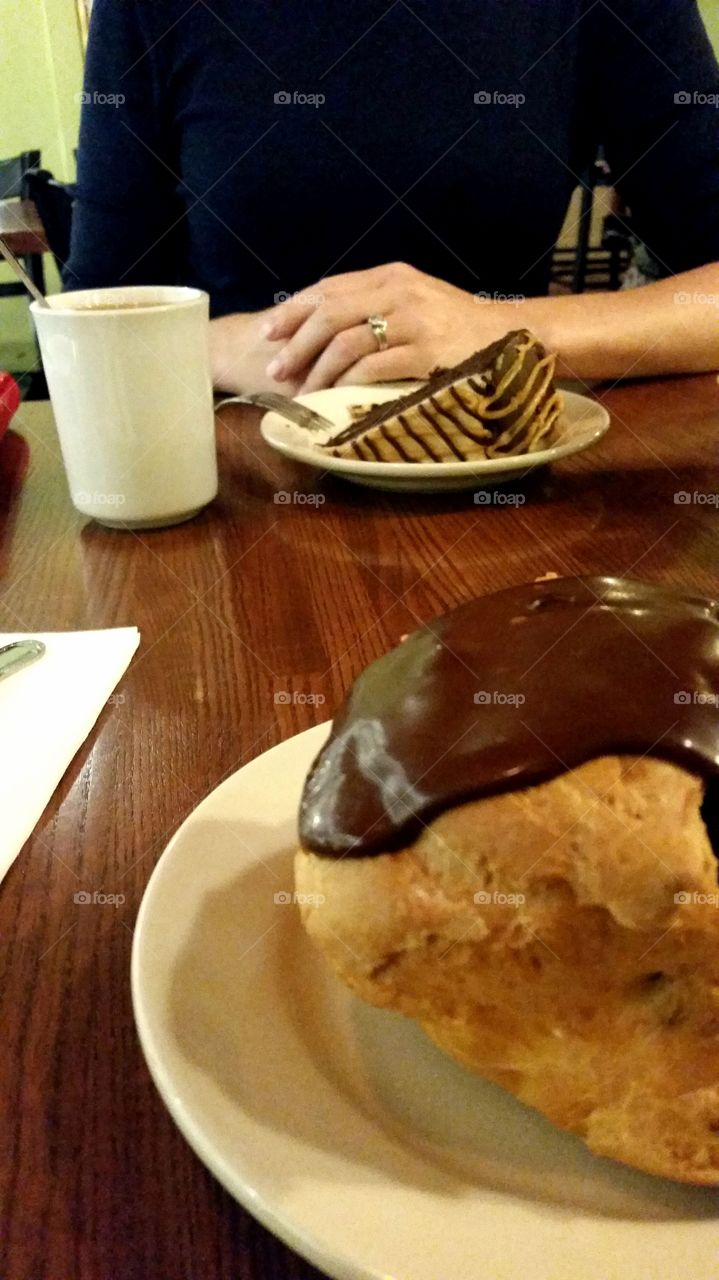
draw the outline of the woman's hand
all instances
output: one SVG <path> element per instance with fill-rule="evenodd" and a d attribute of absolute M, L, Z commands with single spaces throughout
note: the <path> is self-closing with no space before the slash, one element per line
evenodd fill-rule
<path fill-rule="evenodd" d="M 437 366 L 450 367 L 519 324 L 512 303 L 487 303 L 481 295 L 475 296 L 400 262 L 368 270 L 329 278 L 277 306 L 269 314 L 262 329 L 267 339 L 283 345 L 265 371 L 272 380 L 298 382 L 301 393 L 344 383 L 363 384 L 392 379 L 425 378 Z M 376 314 L 387 320 L 387 350 L 381 350 L 367 320 Z"/>
<path fill-rule="evenodd" d="M 474 295 L 399 263 L 329 278 L 267 311 L 223 317 L 210 324 L 214 386 L 227 391 L 280 390 L 289 395 L 342 384 L 425 377 L 437 366 L 450 367 L 513 329 L 529 328 L 557 358 L 558 377 L 603 380 L 718 369 L 717 319 L 719 304 L 719 264 L 713 263 L 634 290 L 496 301 L 483 294 Z M 375 314 L 386 318 L 388 347 L 382 352 L 366 320 Z"/>

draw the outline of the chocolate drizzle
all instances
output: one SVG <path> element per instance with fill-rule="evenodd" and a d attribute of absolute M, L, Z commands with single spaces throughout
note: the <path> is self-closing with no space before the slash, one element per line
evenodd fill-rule
<path fill-rule="evenodd" d="M 364 856 L 400 848 L 434 815 L 462 801 L 542 782 L 599 755 L 647 754 L 671 760 L 715 782 L 719 777 L 719 603 L 633 581 L 609 577 L 563 578 L 512 588 L 464 605 L 422 628 L 362 672 L 335 720 L 329 741 L 315 761 L 306 782 L 299 814 L 302 845 L 326 856 Z"/>

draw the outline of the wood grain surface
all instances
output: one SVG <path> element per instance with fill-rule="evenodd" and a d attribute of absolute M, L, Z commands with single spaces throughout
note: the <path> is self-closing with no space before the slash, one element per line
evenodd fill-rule
<path fill-rule="evenodd" d="M 130 1005 L 129 968 L 134 920 L 149 876 L 169 837 L 202 797 L 247 760 L 329 714 L 359 670 L 422 621 L 475 594 L 554 573 L 622 573 L 719 595 L 719 390 L 709 376 L 619 386 L 601 393 L 614 422 L 600 446 L 502 491 L 522 501 L 476 506 L 472 493 L 438 497 L 390 496 L 320 477 L 278 457 L 260 440 L 255 412 L 225 409 L 218 424 L 222 492 L 214 505 L 188 526 L 142 534 L 107 531 L 75 513 L 69 500 L 50 411 L 45 404 L 24 405 L 14 425 L 31 450 L 28 474 L 0 465 L 0 631 L 138 625 L 142 648 L 98 725 L 69 768 L 35 833 L 0 887 L 0 1275 L 7 1280 L 303 1280 L 318 1274 L 261 1228 L 221 1190 L 177 1133 L 153 1087 L 138 1046 Z M 121 907 L 77 905 L 72 895 L 81 890 L 125 894 Z M 274 702 L 284 690 L 321 693 L 327 703 Z"/>

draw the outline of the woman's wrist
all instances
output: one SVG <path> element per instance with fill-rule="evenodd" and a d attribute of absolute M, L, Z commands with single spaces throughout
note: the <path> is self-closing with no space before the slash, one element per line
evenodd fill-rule
<path fill-rule="evenodd" d="M 650 317 L 641 314 L 646 308 L 626 307 L 627 294 L 586 293 L 586 294 L 527 299 L 524 324 L 535 332 L 547 349 L 557 354 L 557 377 L 573 379 L 598 379 L 630 376 L 632 366 L 652 342 Z"/>
<path fill-rule="evenodd" d="M 233 394 L 271 390 L 291 395 L 296 392 L 295 384 L 278 382 L 268 377 L 266 371 L 268 365 L 282 346 L 282 342 L 270 342 L 261 330 L 272 309 L 265 309 L 257 312 L 235 313 L 214 319 L 210 324 L 210 358 L 213 386 L 218 391 Z"/>
<path fill-rule="evenodd" d="M 216 390 L 234 394 L 246 389 L 242 385 L 242 364 L 241 355 L 245 342 L 245 335 L 250 339 L 252 322 L 258 313 L 234 313 L 213 319 L 210 323 L 210 361 L 213 385 Z"/>
<path fill-rule="evenodd" d="M 557 369 L 558 377 L 577 378 L 613 376 L 610 368 L 603 374 L 597 372 L 603 362 L 599 352 L 608 345 L 606 326 L 600 299 L 602 295 L 585 295 L 519 298 L 515 302 L 496 301 L 482 302 L 482 307 L 491 306 L 492 328 L 500 336 L 511 330 L 526 328 L 536 335 L 548 351 L 556 353 L 558 358 Z M 477 337 L 485 346 L 488 315 L 478 314 Z M 615 350 L 609 353 L 609 362 L 613 367 L 617 356 L 623 357 L 616 349 L 618 338 L 615 326 L 613 337 Z"/>

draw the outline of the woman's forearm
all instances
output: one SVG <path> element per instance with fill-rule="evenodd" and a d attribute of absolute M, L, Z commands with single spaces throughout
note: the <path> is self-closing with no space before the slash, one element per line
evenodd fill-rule
<path fill-rule="evenodd" d="M 508 331 L 522 327 L 533 330 L 549 350 L 557 352 L 559 377 L 597 380 L 719 370 L 719 264 L 712 264 L 633 290 L 486 302 L 404 266 L 384 268 L 398 301 L 384 288 L 390 311 L 390 331 L 410 331 L 418 316 L 422 321 L 415 341 L 406 334 L 398 347 L 362 360 L 346 373 L 353 360 L 351 344 L 332 328 L 336 322 L 342 331 L 341 307 L 347 288 L 342 276 L 322 282 L 328 300 L 324 307 L 298 299 L 261 312 L 230 315 L 212 321 L 210 328 L 213 381 L 216 389 L 229 392 L 272 390 L 295 395 L 311 366 L 321 369 L 324 349 L 339 346 L 340 362 L 336 371 L 314 372 L 311 389 L 338 381 L 338 375 L 361 382 L 423 376 L 438 364 L 455 363 Z M 350 328 L 378 309 L 375 286 L 370 280 L 364 293 L 356 287 L 347 300 L 358 308 L 347 323 Z M 302 343 L 302 333 L 314 327 L 317 332 L 301 353 L 289 354 Z M 272 319 L 272 341 L 265 333 Z"/>
<path fill-rule="evenodd" d="M 534 330 L 547 347 L 559 353 L 558 375 L 586 379 L 615 379 L 671 373 L 705 372 L 719 369 L 719 264 L 711 264 L 632 290 L 528 299 L 521 305 L 498 303 L 513 313 L 513 328 L 520 324 Z"/>

